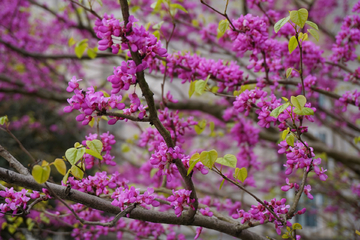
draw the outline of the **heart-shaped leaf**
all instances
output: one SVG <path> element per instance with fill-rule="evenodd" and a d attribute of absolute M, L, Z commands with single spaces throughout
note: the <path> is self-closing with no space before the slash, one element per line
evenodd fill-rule
<path fill-rule="evenodd" d="M 247 174 L 247 169 L 243 167 L 244 168 L 238 169 L 240 168 L 236 168 L 235 171 L 234 177 L 242 182 L 244 182 L 246 180 L 248 173 Z"/>
<path fill-rule="evenodd" d="M 231 154 L 227 154 L 222 158 L 218 158 L 216 161 L 216 163 L 218 163 L 222 165 L 227 166 L 234 168 L 235 168 L 237 163 L 237 159 L 236 156 L 235 156 Z"/>
<path fill-rule="evenodd" d="M 302 8 L 297 11 L 290 11 L 290 17 L 291 21 L 300 27 L 303 28 L 307 20 L 308 16 L 308 11 L 304 8 Z"/>
<path fill-rule="evenodd" d="M 32 175 L 37 183 L 41 184 L 46 182 L 48 179 L 50 175 L 51 170 L 49 165 L 44 166 L 36 165 L 35 165 L 32 170 Z"/>
<path fill-rule="evenodd" d="M 274 26 L 274 29 L 276 33 L 290 20 L 290 16 L 283 18 L 278 21 Z"/>
<path fill-rule="evenodd" d="M 202 163 L 207 167 L 211 169 L 215 163 L 218 157 L 217 151 L 213 149 L 209 151 L 204 151 L 200 154 L 200 158 L 199 158 Z"/>
<path fill-rule="evenodd" d="M 290 54 L 295 50 L 298 45 L 298 43 L 295 36 L 292 36 L 289 41 L 288 45 L 288 49 Z"/>
<path fill-rule="evenodd" d="M 72 148 L 68 149 L 65 153 L 66 158 L 70 163 L 72 165 L 76 164 L 78 160 L 80 160 L 83 156 L 85 153 L 85 148 L 83 147 L 79 148 Z"/>
<path fill-rule="evenodd" d="M 55 158 L 54 164 L 57 170 L 60 174 L 65 175 L 66 173 L 66 165 L 63 159 L 57 158 L 56 160 Z"/>

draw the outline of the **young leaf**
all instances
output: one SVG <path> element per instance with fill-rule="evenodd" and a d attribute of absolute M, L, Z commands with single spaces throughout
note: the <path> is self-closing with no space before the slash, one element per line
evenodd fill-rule
<path fill-rule="evenodd" d="M 274 26 L 274 29 L 276 33 L 290 20 L 290 16 L 283 18 L 278 21 Z"/>
<path fill-rule="evenodd" d="M 290 17 L 291 21 L 300 27 L 303 28 L 307 20 L 308 16 L 308 11 L 304 8 L 302 8 L 297 11 L 290 11 Z"/>
<path fill-rule="evenodd" d="M 356 230 L 355 229 L 355 233 L 360 236 L 360 231 Z"/>
<path fill-rule="evenodd" d="M 228 20 L 221 20 L 219 23 L 217 31 L 217 37 L 218 39 L 222 37 L 225 33 L 229 26 L 229 24 Z"/>
<path fill-rule="evenodd" d="M 295 50 L 298 45 L 298 43 L 295 36 L 292 36 L 289 41 L 288 47 L 290 55 L 294 50 Z"/>
<path fill-rule="evenodd" d="M 287 134 L 286 140 L 287 144 L 291 146 L 294 146 L 294 143 L 295 139 L 293 134 L 291 132 L 288 136 Z"/>
<path fill-rule="evenodd" d="M 190 84 L 189 90 L 188 94 L 189 92 L 189 98 L 191 98 L 191 97 L 195 91 L 195 87 L 196 81 L 192 81 Z"/>
<path fill-rule="evenodd" d="M 96 139 L 95 139 L 91 141 L 87 140 L 89 141 L 86 141 L 87 148 L 88 147 L 92 150 L 100 154 L 101 153 L 103 148 L 103 144 L 100 140 Z"/>
<path fill-rule="evenodd" d="M 88 48 L 87 53 L 88 56 L 92 59 L 96 58 L 97 54 L 97 48 L 91 49 L 93 48 Z"/>
<path fill-rule="evenodd" d="M 204 120 L 199 121 L 197 125 L 194 126 L 194 128 L 197 134 L 201 134 L 205 129 L 206 125 L 206 120 L 202 119 Z"/>
<path fill-rule="evenodd" d="M 187 172 L 187 175 L 189 175 L 193 169 L 200 160 L 200 158 L 197 159 L 193 161 L 190 161 L 189 164 L 189 168 Z"/>
<path fill-rule="evenodd" d="M 298 223 L 294 223 L 293 226 L 292 226 L 294 230 L 301 230 L 302 229 L 302 225 Z"/>
<path fill-rule="evenodd" d="M 188 13 L 188 12 L 182 5 L 178 4 L 170 4 L 170 8 L 174 9 L 178 9 L 186 13 Z"/>
<path fill-rule="evenodd" d="M 306 41 L 308 39 L 308 35 L 309 34 L 305 33 L 302 38 L 302 41 Z"/>
<path fill-rule="evenodd" d="M 76 148 L 71 148 L 66 151 L 65 154 L 66 159 L 70 162 L 71 165 L 74 165 L 78 160 L 82 158 L 85 153 L 85 148 L 83 147 L 78 149 Z"/>
<path fill-rule="evenodd" d="M 204 151 L 200 154 L 200 158 L 199 158 L 202 163 L 207 167 L 211 169 L 216 161 L 218 157 L 217 151 L 213 149 L 209 151 Z"/>
<path fill-rule="evenodd" d="M 88 39 L 85 39 L 81 41 L 76 44 L 75 49 L 75 53 L 78 58 L 81 59 L 81 58 L 83 55 L 83 54 L 88 46 Z"/>
<path fill-rule="evenodd" d="M 248 173 L 247 174 L 247 169 L 243 167 L 244 168 L 238 169 L 240 168 L 236 168 L 235 171 L 234 177 L 242 182 L 244 182 L 246 180 Z"/>
<path fill-rule="evenodd" d="M 216 163 L 218 163 L 222 165 L 234 168 L 236 168 L 237 160 L 236 156 L 235 156 L 231 154 L 227 154 L 222 158 L 218 158 L 216 161 Z"/>
<path fill-rule="evenodd" d="M 165 21 L 160 21 L 160 22 L 152 26 L 153 29 L 156 30 L 160 30 L 161 27 L 164 22 Z"/>
<path fill-rule="evenodd" d="M 295 97 L 293 96 L 291 96 L 291 102 L 301 113 L 301 111 L 304 107 L 306 103 L 307 100 L 306 99 L 303 95 L 299 95 Z"/>
<path fill-rule="evenodd" d="M 5 125 L 3 124 L 8 123 L 9 120 L 8 119 L 7 115 L 5 116 L 0 117 L 0 125 Z"/>
<path fill-rule="evenodd" d="M 314 28 L 314 29 L 319 30 L 317 24 L 315 24 L 315 23 L 310 21 L 306 21 L 306 25 L 307 24 Z"/>
<path fill-rule="evenodd" d="M 270 114 L 270 116 L 277 118 L 278 118 L 278 117 L 290 104 L 291 103 L 287 102 L 282 105 L 274 109 Z"/>
<path fill-rule="evenodd" d="M 202 80 L 198 80 L 197 82 L 196 80 L 195 87 L 195 92 L 199 94 L 200 95 L 202 95 L 205 91 L 206 85 L 207 85 L 206 81 Z"/>
<path fill-rule="evenodd" d="M 73 46 L 76 42 L 72 36 L 68 41 L 68 45 L 71 46 Z"/>
<path fill-rule="evenodd" d="M 287 129 L 283 131 L 282 135 L 282 139 L 285 140 L 286 137 L 290 131 L 290 130 L 288 127 Z"/>
<path fill-rule="evenodd" d="M 289 78 L 290 74 L 291 75 L 293 68 L 288 68 L 286 71 L 286 78 Z"/>
<path fill-rule="evenodd" d="M 85 152 L 88 154 L 101 160 L 103 160 L 102 154 L 101 156 L 98 152 L 93 151 L 95 150 L 90 149 L 86 149 Z"/>
<path fill-rule="evenodd" d="M 41 184 L 46 182 L 48 179 L 50 175 L 51 170 L 49 165 L 44 166 L 36 165 L 35 165 L 32 170 L 32 175 L 37 183 Z"/>
<path fill-rule="evenodd" d="M 66 173 L 66 165 L 63 159 L 57 158 L 56 160 L 55 158 L 54 164 L 57 170 L 60 174 L 65 175 Z"/>
<path fill-rule="evenodd" d="M 318 42 L 319 40 L 319 35 L 317 31 L 313 29 L 308 29 L 308 31 Z"/>
<path fill-rule="evenodd" d="M 223 179 L 220 185 L 219 189 L 220 191 L 225 181 L 225 179 Z"/>
<path fill-rule="evenodd" d="M 314 111 L 310 108 L 305 107 L 300 110 L 296 108 L 294 109 L 294 113 L 296 113 L 298 115 L 314 115 Z"/>
<path fill-rule="evenodd" d="M 84 170 L 80 167 L 75 165 L 72 165 L 71 169 L 70 169 L 73 176 L 78 179 L 82 179 L 84 174 Z"/>
<path fill-rule="evenodd" d="M 71 170 L 70 168 L 64 176 L 62 181 L 65 185 L 66 184 L 69 176 L 69 174 Z"/>

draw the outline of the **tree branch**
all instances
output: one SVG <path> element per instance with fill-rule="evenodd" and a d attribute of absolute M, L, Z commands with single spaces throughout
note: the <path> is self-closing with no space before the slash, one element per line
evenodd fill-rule
<path fill-rule="evenodd" d="M 185 216 L 178 217 L 173 213 L 161 212 L 139 208 L 136 208 L 131 211 L 129 218 L 158 223 L 181 225 L 190 225 L 204 227 L 225 233 L 232 236 L 245 240 L 266 240 L 267 238 L 243 229 L 249 227 L 246 225 L 236 225 L 214 218 L 198 215 L 194 215 L 194 221 L 190 224 Z M 60 198 L 70 200 L 98 210 L 113 214 L 122 211 L 119 207 L 114 206 L 108 201 L 93 195 L 88 194 L 72 189 L 67 195 L 66 190 L 67 187 L 51 183 L 46 184 L 51 187 L 52 191 L 57 194 Z M 39 191 L 46 187 L 45 185 L 36 183 L 32 176 L 25 176 L 4 168 L 0 168 L 0 180 L 27 188 Z"/>

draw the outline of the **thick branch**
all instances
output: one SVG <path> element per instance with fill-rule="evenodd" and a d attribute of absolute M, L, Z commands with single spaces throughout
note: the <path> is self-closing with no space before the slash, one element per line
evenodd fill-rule
<path fill-rule="evenodd" d="M 235 237 L 245 240 L 266 240 L 267 238 L 247 230 L 242 230 L 248 225 L 236 225 L 214 218 L 199 215 L 195 215 L 194 220 L 190 225 L 204 227 L 228 234 Z M 65 199 L 80 203 L 92 208 L 112 214 L 120 212 L 122 210 L 115 206 L 111 205 L 111 202 L 92 195 L 75 190 L 71 190 L 69 194 L 66 194 L 66 186 L 63 186 L 51 183 L 47 183 L 56 194 L 63 199 Z M 141 208 L 134 208 L 130 214 L 130 218 L 145 221 L 168 224 L 185 225 L 189 225 L 189 224 L 185 216 L 178 217 L 173 213 L 160 212 Z M 46 187 L 45 185 L 36 183 L 32 176 L 25 176 L 4 168 L 0 168 L 0 180 L 27 188 L 39 191 Z"/>
<path fill-rule="evenodd" d="M 29 175 L 29 172 L 27 168 L 26 168 L 16 159 L 3 147 L 0 144 L 0 156 L 1 156 L 6 160 L 9 162 L 10 167 L 14 168 L 15 169 L 20 173 L 24 175 Z"/>

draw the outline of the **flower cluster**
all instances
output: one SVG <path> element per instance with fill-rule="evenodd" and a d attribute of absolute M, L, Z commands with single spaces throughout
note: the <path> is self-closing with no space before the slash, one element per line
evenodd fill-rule
<path fill-rule="evenodd" d="M 77 81 L 74 76 L 69 84 L 68 91 L 74 90 L 74 94 L 71 98 L 67 100 L 70 106 L 66 106 L 64 109 L 64 112 L 72 112 L 74 109 L 80 111 L 81 114 L 76 117 L 76 121 L 81 121 L 83 125 L 87 125 L 91 121 L 93 117 L 93 113 L 105 111 L 111 108 L 116 108 L 120 110 L 125 109 L 125 104 L 121 102 L 122 96 L 113 95 L 106 97 L 103 91 L 96 92 L 94 87 L 89 87 L 86 91 L 79 88 Z"/>
<path fill-rule="evenodd" d="M 196 79 L 206 79 L 209 74 L 216 79 L 221 79 L 217 86 L 219 87 L 218 92 L 222 92 L 226 87 L 230 91 L 236 89 L 236 85 L 239 85 L 243 80 L 243 72 L 240 67 L 236 62 L 232 61 L 227 62 L 223 60 L 218 60 L 208 59 L 201 57 L 196 54 L 192 55 L 190 53 L 182 54 L 179 52 L 168 56 L 167 59 L 168 63 L 166 69 L 160 61 L 158 65 L 162 73 L 165 73 L 165 69 L 167 75 L 172 77 L 177 75 L 178 78 L 182 79 L 182 83 L 190 82 Z"/>
<path fill-rule="evenodd" d="M 94 30 L 97 36 L 103 40 L 99 40 L 99 50 L 103 51 L 111 47 L 114 54 L 118 53 L 120 49 L 126 50 L 130 48 L 134 52 L 138 51 L 145 61 L 149 59 L 153 59 L 157 55 L 161 57 L 166 57 L 167 53 L 166 49 L 162 48 L 161 42 L 152 34 L 151 34 L 142 26 L 135 25 L 134 23 L 138 21 L 133 15 L 129 16 L 128 21 L 125 27 L 123 22 L 121 22 L 112 15 L 105 14 L 102 20 L 98 19 L 96 20 Z M 121 39 L 121 43 L 114 43 L 113 36 Z"/>
<path fill-rule="evenodd" d="M 332 50 L 333 54 L 330 59 L 335 62 L 342 61 L 340 60 L 347 61 L 356 59 L 356 46 L 360 44 L 360 16 L 355 15 L 351 16 L 346 16 L 341 27 L 341 30 L 336 37 L 336 42 L 333 46 Z"/>
<path fill-rule="evenodd" d="M 111 198 L 114 199 L 111 204 L 115 206 L 119 207 L 123 210 L 127 208 L 127 205 L 135 203 L 141 204 L 144 207 L 148 207 L 148 205 L 151 205 L 155 207 L 157 207 L 161 204 L 157 201 L 155 199 L 154 201 L 155 197 L 153 194 L 155 189 L 149 188 L 142 194 L 140 194 L 140 191 L 133 186 L 129 187 L 131 188 L 127 188 L 121 187 L 117 188 L 112 195 Z"/>
<path fill-rule="evenodd" d="M 193 210 L 194 208 L 192 205 L 192 203 L 196 200 L 190 198 L 191 192 L 190 190 L 183 189 L 177 190 L 179 191 L 172 190 L 173 193 L 174 194 L 167 198 L 167 200 L 172 203 L 171 204 L 174 208 L 175 213 L 179 218 L 181 215 L 185 205 L 190 205 L 190 206 Z"/>
<path fill-rule="evenodd" d="M 248 116 L 250 112 L 250 111 L 256 104 L 257 100 L 258 100 L 267 96 L 267 93 L 264 91 L 260 89 L 256 88 L 257 89 L 249 90 L 247 89 L 238 96 L 237 96 L 235 101 L 233 103 L 235 109 L 239 112 L 244 112 L 245 110 L 245 116 Z"/>
<path fill-rule="evenodd" d="M 37 191 L 33 191 L 32 193 L 28 193 L 28 190 L 24 189 L 18 192 L 14 191 L 13 187 L 9 188 L 11 189 L 5 187 L 5 191 L 0 191 L 0 197 L 4 198 L 5 199 L 5 203 L 0 203 L 0 216 L 4 216 L 2 215 L 11 210 L 13 215 L 17 214 L 18 211 L 22 211 L 26 209 L 28 204 L 29 200 L 33 199 L 42 198 L 42 200 L 46 200 L 51 198 L 47 189 L 43 188 L 42 190 L 45 195 L 39 195 L 41 194 Z"/>
<path fill-rule="evenodd" d="M 274 216 L 266 207 L 259 203 L 256 207 L 256 205 L 252 205 L 250 210 L 247 212 L 241 209 L 236 211 L 238 212 L 234 214 L 231 216 L 235 219 L 242 218 L 241 223 L 241 224 L 257 222 L 257 221 L 261 223 L 262 224 L 266 221 L 273 222 L 275 223 L 275 227 L 278 234 L 281 234 L 282 223 L 277 220 L 276 216 Z M 280 200 L 276 200 L 275 198 L 270 201 L 271 202 L 264 201 L 264 203 L 268 208 L 272 209 L 275 214 L 276 214 L 279 218 L 281 214 L 287 214 L 290 207 L 290 205 L 285 205 L 286 201 L 286 199 L 284 198 Z M 289 226 L 293 225 L 289 222 L 287 222 L 287 225 Z"/>
<path fill-rule="evenodd" d="M 313 166 L 315 173 L 319 176 L 320 180 L 324 181 L 327 179 L 327 175 L 324 173 L 328 170 L 321 168 L 321 169 L 317 166 L 321 164 L 321 158 L 314 159 L 315 155 L 312 148 L 307 146 L 307 143 L 305 142 L 306 145 L 298 141 L 292 147 L 287 144 L 285 140 L 281 142 L 280 141 L 279 146 L 281 147 L 278 151 L 279 154 L 286 153 L 287 161 L 284 165 L 286 169 L 284 173 L 288 175 L 292 173 L 294 169 L 296 170 L 300 168 L 306 168 L 306 171 L 310 171 L 310 168 Z"/>
<path fill-rule="evenodd" d="M 360 101 L 360 91 L 354 90 L 356 91 L 350 92 L 352 91 L 347 91 L 340 97 L 338 101 L 335 102 L 335 105 L 338 106 L 343 106 L 342 110 L 344 113 L 347 109 L 348 104 L 354 102 L 356 106 L 358 106 L 360 107 L 359 103 Z"/>
<path fill-rule="evenodd" d="M 166 144 L 163 141 L 158 148 L 152 155 L 150 159 L 150 163 L 158 168 L 159 170 L 156 174 L 160 175 L 164 174 L 168 176 L 168 181 L 171 181 L 172 178 L 177 171 L 177 168 L 172 167 L 166 168 L 167 163 L 168 164 L 172 165 L 170 164 L 176 159 L 182 159 L 183 157 L 183 150 L 177 146 L 173 148 L 168 148 Z"/>
<path fill-rule="evenodd" d="M 249 51 L 253 51 L 253 55 L 260 53 L 264 46 L 265 41 L 268 40 L 268 25 L 266 20 L 262 17 L 254 16 L 250 14 L 244 15 L 246 16 L 241 16 L 237 19 L 232 21 L 237 31 L 228 30 L 228 34 L 232 42 L 232 50 L 236 52 L 238 56 L 243 56 L 245 52 Z"/>
<path fill-rule="evenodd" d="M 98 196 L 101 194 L 106 194 L 110 193 L 107 187 L 110 181 L 106 173 L 107 172 L 98 172 L 93 176 L 88 176 L 88 177 L 81 180 L 76 180 L 72 177 L 67 178 L 69 183 L 70 183 L 72 188 L 80 191 L 89 193 L 94 194 Z"/>
<path fill-rule="evenodd" d="M 295 188 L 296 191 L 298 191 L 300 187 L 297 183 L 290 183 L 289 179 L 287 177 L 286 180 L 287 185 L 281 187 L 282 192 L 283 191 L 287 191 L 293 188 Z M 310 192 L 311 191 L 311 187 L 310 185 L 306 185 L 305 187 L 304 185 L 304 192 L 308 197 L 308 198 L 312 200 L 313 198 L 313 197 Z"/>

